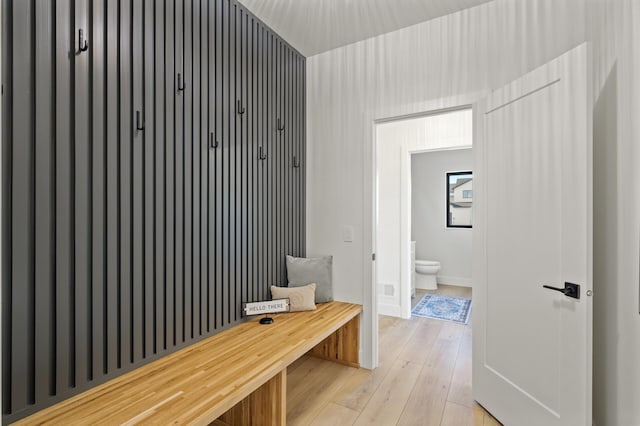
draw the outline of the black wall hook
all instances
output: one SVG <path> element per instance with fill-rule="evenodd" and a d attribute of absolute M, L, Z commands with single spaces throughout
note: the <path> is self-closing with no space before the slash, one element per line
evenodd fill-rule
<path fill-rule="evenodd" d="M 237 103 L 237 113 L 241 115 L 245 113 L 246 110 L 242 105 L 240 100 L 238 100 Z"/>
<path fill-rule="evenodd" d="M 263 153 L 263 148 L 261 147 L 259 147 L 259 160 L 266 160 L 267 156 L 267 155 Z"/>
<path fill-rule="evenodd" d="M 141 121 L 141 113 L 140 111 L 136 111 L 136 129 L 139 131 L 143 131 L 144 129 L 144 125 Z"/>
<path fill-rule="evenodd" d="M 279 118 L 278 117 L 277 124 L 277 130 L 280 131 L 284 131 L 285 129 L 284 121 Z"/>
<path fill-rule="evenodd" d="M 87 40 L 84 39 L 83 29 L 79 29 L 79 34 L 78 47 L 80 52 L 83 52 L 88 50 L 88 45 Z"/>
<path fill-rule="evenodd" d="M 295 156 L 293 156 L 293 167 L 295 168 L 299 168 L 300 166 L 300 160 Z"/>
<path fill-rule="evenodd" d="M 177 90 L 180 91 L 184 91 L 185 87 L 185 83 L 183 80 L 182 82 L 181 73 L 178 73 L 177 76 Z"/>
<path fill-rule="evenodd" d="M 210 145 L 209 143 L 210 148 L 214 149 L 218 148 L 219 144 L 219 143 L 214 137 L 214 132 L 210 133 Z"/>

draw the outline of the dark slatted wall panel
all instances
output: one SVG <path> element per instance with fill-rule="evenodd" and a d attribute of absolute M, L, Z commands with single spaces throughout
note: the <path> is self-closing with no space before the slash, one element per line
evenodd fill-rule
<path fill-rule="evenodd" d="M 305 255 L 305 59 L 234 0 L 2 0 L 3 57 L 2 196 L 3 257 L 2 262 L 2 405 L 4 422 L 11 422 L 242 321 L 241 302 L 268 299 L 270 285 L 286 283 L 285 255 Z"/>

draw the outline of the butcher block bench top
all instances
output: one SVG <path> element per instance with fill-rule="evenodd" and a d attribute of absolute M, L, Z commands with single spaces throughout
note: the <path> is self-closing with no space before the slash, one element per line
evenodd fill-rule
<path fill-rule="evenodd" d="M 15 423 L 18 424 L 94 425 L 103 424 L 209 424 L 310 350 L 361 313 L 362 306 L 336 301 L 317 305 L 317 310 L 311 311 L 271 315 L 276 322 L 269 325 L 260 325 L 258 317 L 217 334 L 41 411 Z"/>

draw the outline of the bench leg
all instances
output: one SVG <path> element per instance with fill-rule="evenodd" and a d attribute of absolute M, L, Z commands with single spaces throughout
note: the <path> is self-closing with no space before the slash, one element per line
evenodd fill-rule
<path fill-rule="evenodd" d="M 234 426 L 282 426 L 286 425 L 286 368 L 264 384 L 220 417 L 214 424 Z"/>
<path fill-rule="evenodd" d="M 312 349 L 309 354 L 316 357 L 336 362 L 357 368 L 360 368 L 359 359 L 359 315 L 351 320 L 328 337 Z"/>

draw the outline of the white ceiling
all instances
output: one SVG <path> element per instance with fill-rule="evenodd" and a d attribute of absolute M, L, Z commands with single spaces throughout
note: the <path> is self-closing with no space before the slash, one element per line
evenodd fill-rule
<path fill-rule="evenodd" d="M 307 57 L 362 40 L 442 16 L 487 2 L 492 0 L 240 0 L 250 11 L 269 26 L 290 44 Z"/>

